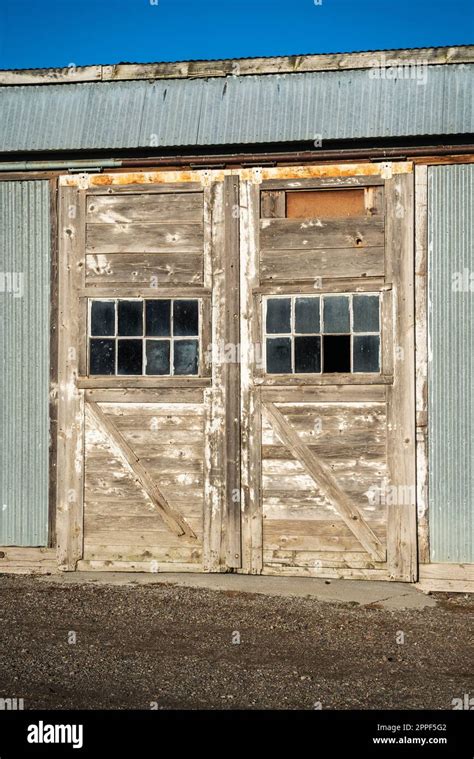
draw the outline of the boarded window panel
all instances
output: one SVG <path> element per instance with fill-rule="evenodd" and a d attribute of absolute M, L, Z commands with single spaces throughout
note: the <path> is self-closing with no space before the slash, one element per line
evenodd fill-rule
<path fill-rule="evenodd" d="M 291 332 L 291 298 L 273 298 L 267 300 L 266 329 L 267 333 L 272 334 L 283 334 Z"/>
<path fill-rule="evenodd" d="M 138 375 L 142 374 L 142 349 L 143 347 L 142 340 L 118 340 L 117 374 L 122 375 Z"/>
<path fill-rule="evenodd" d="M 320 331 L 320 299 L 313 297 L 306 298 L 298 296 L 295 300 L 295 333 L 316 333 Z"/>
<path fill-rule="evenodd" d="M 378 335 L 359 335 L 353 337 L 353 372 L 369 372 L 371 373 L 380 371 L 380 361 L 379 357 L 380 349 L 380 340 Z"/>
<path fill-rule="evenodd" d="M 295 336 L 295 372 L 300 373 L 312 373 L 321 371 L 321 365 L 320 336 Z"/>
<path fill-rule="evenodd" d="M 198 300 L 176 300 L 173 304 L 173 334 L 177 336 L 198 336 Z"/>
<path fill-rule="evenodd" d="M 288 192 L 286 201 L 287 209 L 287 218 L 351 218 L 365 215 L 364 188 L 353 189 L 317 191 L 300 191 Z"/>
<path fill-rule="evenodd" d="M 132 301 L 122 300 L 118 302 L 118 336 L 143 336 L 143 301 Z"/>
<path fill-rule="evenodd" d="M 170 340 L 146 340 L 146 375 L 170 375 Z"/>
<path fill-rule="evenodd" d="M 115 303 L 112 301 L 93 301 L 91 304 L 91 336 L 115 336 Z"/>
<path fill-rule="evenodd" d="M 328 373 L 348 373 L 351 371 L 350 350 L 350 335 L 323 335 L 323 372 Z"/>
<path fill-rule="evenodd" d="M 279 374 L 280 373 L 291 373 L 292 369 L 291 352 L 291 338 L 268 338 L 266 342 L 266 365 L 267 373 Z"/>
<path fill-rule="evenodd" d="M 111 375 L 115 374 L 115 340 L 109 339 L 90 339 L 90 366 L 89 371 L 90 375 Z"/>
<path fill-rule="evenodd" d="M 326 333 L 345 333 L 350 331 L 350 322 L 349 299 L 347 296 L 335 296 L 333 297 L 325 297 L 323 301 L 323 311 L 324 315 L 323 322 L 323 331 Z"/>
<path fill-rule="evenodd" d="M 194 375 L 198 373 L 198 361 L 199 357 L 198 340 L 176 340 L 174 343 L 174 374 L 179 375 Z"/>
<path fill-rule="evenodd" d="M 379 331 L 379 296 L 375 295 L 353 295 L 353 332 L 375 332 Z"/>
<path fill-rule="evenodd" d="M 145 334 L 148 336 L 170 336 L 171 332 L 171 300 L 148 300 L 146 303 L 146 329 Z"/>

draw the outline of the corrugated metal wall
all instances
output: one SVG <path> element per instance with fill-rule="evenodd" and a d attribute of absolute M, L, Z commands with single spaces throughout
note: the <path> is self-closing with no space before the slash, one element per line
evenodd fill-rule
<path fill-rule="evenodd" d="M 436 562 L 474 562 L 473 526 L 474 522 L 474 164 L 467 165 L 430 167 L 428 171 L 429 219 L 429 340 L 431 356 L 429 367 L 429 480 L 431 561 Z"/>
<path fill-rule="evenodd" d="M 379 70 L 368 69 L 276 75 L 234 76 L 205 79 L 84 83 L 53 85 L 0 87 L 0 152 L 105 149 L 219 145 L 367 138 L 421 135 L 461 134 L 474 132 L 474 96 L 473 83 L 474 65 L 427 66 L 404 71 L 401 79 L 372 78 Z"/>
<path fill-rule="evenodd" d="M 49 183 L 45 181 L 0 181 L 0 545 L 35 546 L 47 545 L 48 536 L 49 356 L 50 247 Z"/>

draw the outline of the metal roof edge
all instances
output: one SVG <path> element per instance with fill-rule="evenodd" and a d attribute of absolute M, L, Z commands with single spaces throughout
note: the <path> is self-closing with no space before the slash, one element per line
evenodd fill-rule
<path fill-rule="evenodd" d="M 72 64 L 65 68 L 0 70 L 0 85 L 56 84 L 85 82 L 171 79 L 183 79 L 254 75 L 259 74 L 299 73 L 321 71 L 337 71 L 414 63 L 428 65 L 474 63 L 474 45 L 445 46 L 445 47 L 378 50 L 344 53 L 305 54 L 288 56 L 209 60 L 199 60 L 151 63 L 126 63 L 79 66 Z"/>

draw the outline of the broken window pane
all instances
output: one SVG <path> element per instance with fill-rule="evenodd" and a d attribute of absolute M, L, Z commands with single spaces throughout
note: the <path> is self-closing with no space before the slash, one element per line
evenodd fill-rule
<path fill-rule="evenodd" d="M 142 340 L 132 340 L 118 340 L 118 354 L 117 361 L 118 367 L 116 372 L 120 375 L 133 375 L 142 374 L 142 367 L 143 363 L 142 358 Z"/>
<path fill-rule="evenodd" d="M 266 328 L 266 332 L 270 334 L 274 334 L 291 333 L 291 298 L 272 298 L 267 300 Z"/>
<path fill-rule="evenodd" d="M 170 375 L 170 340 L 146 340 L 146 375 Z"/>
<path fill-rule="evenodd" d="M 295 300 L 295 333 L 316 333 L 320 331 L 320 314 L 319 316 L 320 300 L 316 297 L 297 297 Z"/>
<path fill-rule="evenodd" d="M 118 305 L 118 336 L 143 336 L 143 301 L 138 301 L 119 300 Z"/>
<path fill-rule="evenodd" d="M 198 373 L 198 340 L 176 340 L 174 343 L 174 374 L 179 375 L 192 375 Z"/>
<path fill-rule="evenodd" d="M 268 338 L 266 342 L 266 357 L 267 373 L 289 373 L 292 371 L 291 352 L 291 338 Z"/>
<path fill-rule="evenodd" d="M 350 352 L 350 335 L 323 335 L 323 372 L 328 373 L 348 373 L 351 371 Z"/>
<path fill-rule="evenodd" d="M 353 332 L 379 332 L 379 296 L 375 295 L 353 295 Z"/>
<path fill-rule="evenodd" d="M 171 332 L 171 300 L 146 300 L 146 312 L 145 316 L 146 324 L 146 329 L 145 334 L 148 336 L 170 336 Z"/>
<path fill-rule="evenodd" d="M 321 372 L 320 349 L 320 342 L 321 338 L 318 336 L 307 336 L 301 337 L 295 336 L 295 372 L 300 373 L 317 372 Z"/>
<path fill-rule="evenodd" d="M 90 339 L 89 364 L 89 375 L 111 375 L 115 374 L 115 340 L 111 339 Z"/>
<path fill-rule="evenodd" d="M 115 305 L 114 301 L 100 301 L 94 300 L 91 304 L 91 336 L 115 336 Z"/>
<path fill-rule="evenodd" d="M 323 303 L 324 308 L 323 329 L 325 333 L 346 333 L 350 331 L 349 297 L 345 296 L 335 296 L 331 297 L 325 297 Z"/>
<path fill-rule="evenodd" d="M 380 347 L 380 339 L 378 335 L 366 335 L 362 336 L 353 336 L 353 368 L 354 372 L 380 372 L 380 361 L 379 357 Z"/>
<path fill-rule="evenodd" d="M 198 336 L 198 300 L 176 300 L 173 304 L 173 334 L 179 336 Z"/>

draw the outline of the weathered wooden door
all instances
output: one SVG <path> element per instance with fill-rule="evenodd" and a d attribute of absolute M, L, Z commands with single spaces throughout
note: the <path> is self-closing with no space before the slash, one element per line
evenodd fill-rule
<path fill-rule="evenodd" d="M 62 177 L 60 183 L 60 327 L 58 447 L 58 549 L 63 568 L 264 572 L 413 580 L 415 573 L 415 499 L 413 370 L 413 225 L 411 165 L 252 170 Z"/>
<path fill-rule="evenodd" d="M 415 462 L 414 458 L 413 211 L 411 165 L 359 167 L 330 166 L 314 171 L 283 170 L 266 172 L 265 181 L 244 181 L 240 187 L 241 203 L 247 211 L 241 222 L 242 315 L 243 364 L 242 368 L 243 554 L 246 571 L 281 574 L 414 580 L 416 568 Z"/>
<path fill-rule="evenodd" d="M 240 480 L 238 363 L 229 364 L 213 357 L 213 346 L 238 341 L 238 270 L 230 257 L 238 258 L 238 179 L 207 172 L 153 173 L 146 175 L 113 175 L 60 178 L 60 339 L 58 513 L 58 547 L 62 568 L 219 571 L 240 566 Z"/>

